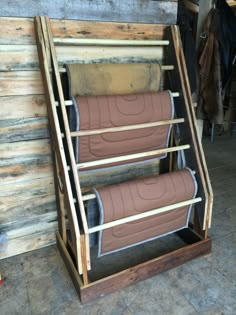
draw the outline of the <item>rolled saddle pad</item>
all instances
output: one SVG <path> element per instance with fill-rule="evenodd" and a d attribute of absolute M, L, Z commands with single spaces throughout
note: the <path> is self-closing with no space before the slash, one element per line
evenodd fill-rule
<path fill-rule="evenodd" d="M 71 64 L 67 65 L 67 70 L 69 82 L 70 95 L 71 97 L 79 95 L 82 96 L 116 95 L 123 94 L 130 94 L 150 92 L 155 92 L 159 91 L 161 74 L 161 69 L 159 64 L 140 63 L 132 64 Z"/>
<path fill-rule="evenodd" d="M 183 170 L 156 176 L 151 176 L 104 187 L 94 190 L 96 194 L 99 210 L 99 224 L 102 224 L 144 212 L 191 199 L 195 197 L 197 190 L 197 185 L 194 175 L 190 169 Z M 98 255 L 100 256 L 136 245 L 185 228 L 188 224 L 190 214 L 191 206 L 185 206 L 164 212 L 128 223 L 116 226 L 99 232 L 99 251 Z"/>
<path fill-rule="evenodd" d="M 170 91 L 163 91 L 158 93 L 149 93 L 130 95 L 102 96 L 78 96 L 75 98 L 77 115 L 77 130 L 89 130 L 114 127 L 133 125 L 172 119 L 174 114 L 173 100 Z M 167 125 L 128 131 L 98 134 L 100 135 L 83 136 L 78 139 L 76 153 L 78 162 L 80 163 L 125 155 L 139 153 L 164 148 L 168 146 L 171 125 Z M 132 160 L 120 163 L 115 165 L 126 164 L 156 158 L 162 158 L 167 155 L 165 154 L 145 158 Z"/>

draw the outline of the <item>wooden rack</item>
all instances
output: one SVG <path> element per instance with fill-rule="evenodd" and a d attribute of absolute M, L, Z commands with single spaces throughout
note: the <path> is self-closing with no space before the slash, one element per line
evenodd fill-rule
<path fill-rule="evenodd" d="M 212 192 L 201 143 L 198 141 L 196 120 L 192 103 L 178 29 L 174 26 L 160 26 L 159 32 L 163 32 L 163 37 L 152 40 L 115 39 L 67 38 L 59 39 L 52 36 L 51 27 L 49 18 L 41 17 L 35 17 L 36 37 L 41 70 L 47 99 L 48 114 L 50 123 L 55 166 L 55 184 L 58 202 L 59 233 L 57 235 L 58 246 L 69 272 L 82 301 L 85 302 L 148 277 L 154 274 L 178 265 L 193 258 L 211 252 L 211 241 L 208 237 L 208 228 L 210 224 L 212 204 Z M 135 46 L 162 46 L 164 50 L 165 61 L 167 65 L 161 68 L 167 73 L 165 81 L 173 93 L 176 98 L 176 119 L 165 121 L 159 121 L 151 123 L 86 131 L 71 132 L 69 126 L 66 107 L 72 105 L 71 100 L 65 100 L 60 76 L 65 72 L 65 68 L 59 68 L 55 45 L 77 45 L 79 50 L 82 45 Z M 160 154 L 177 152 L 181 150 L 186 150 L 186 158 L 188 166 L 195 170 L 199 188 L 199 197 L 149 211 L 90 228 L 87 222 L 84 202 L 94 198 L 94 194 L 83 194 L 80 182 L 79 170 L 87 167 L 104 165 L 120 161 L 127 161 L 135 158 L 148 157 Z M 164 255 L 96 281 L 91 282 L 89 278 L 89 270 L 91 270 L 91 260 L 89 238 L 89 234 L 166 211 L 192 204 L 196 204 L 195 210 L 194 221 L 186 231 L 179 232 L 180 236 L 188 245 Z M 162 149 L 111 158 L 90 162 L 76 164 L 71 138 L 104 133 L 147 128 L 170 124 L 178 124 L 183 141 L 180 145 Z M 66 223 L 66 212 L 68 217 L 69 228 Z"/>

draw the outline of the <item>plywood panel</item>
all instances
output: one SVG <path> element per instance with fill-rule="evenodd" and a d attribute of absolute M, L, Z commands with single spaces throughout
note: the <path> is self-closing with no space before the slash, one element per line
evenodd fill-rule
<path fill-rule="evenodd" d="M 44 0 L 33 1 L 29 2 L 28 0 L 17 0 L 11 1 L 11 5 L 9 5 L 9 0 L 1 0 L 1 16 L 17 16 L 30 17 L 38 15 L 48 15 L 52 18 L 58 18 L 75 19 L 88 20 L 119 21 L 136 22 L 173 24 L 176 22 L 177 12 L 177 0 L 158 0 L 154 1 L 150 0 L 142 1 L 144 0 L 128 0 L 124 1 L 120 0 L 56 0 L 52 1 Z"/>
<path fill-rule="evenodd" d="M 0 72 L 0 96 L 26 95 L 40 94 L 44 94 L 43 81 L 42 83 L 41 73 L 38 71 L 17 71 L 13 72 Z"/>

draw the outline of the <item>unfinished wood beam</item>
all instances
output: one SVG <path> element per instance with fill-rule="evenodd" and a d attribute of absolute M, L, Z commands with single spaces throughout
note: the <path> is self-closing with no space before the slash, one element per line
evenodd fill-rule
<path fill-rule="evenodd" d="M 99 134 L 109 133 L 134 130 L 140 129 L 149 128 L 167 125 L 182 123 L 184 122 L 184 118 L 181 118 L 179 119 L 168 120 L 155 122 L 140 124 L 126 126 L 122 126 L 109 128 L 96 129 L 92 130 L 87 130 L 77 131 L 71 132 L 71 137 L 98 135 Z"/>
<path fill-rule="evenodd" d="M 62 38 L 54 37 L 54 42 L 55 44 L 76 45 L 87 45 L 108 46 L 165 46 L 169 45 L 169 41 L 167 40 L 140 40 L 124 39 L 126 40 L 118 39 L 105 39 L 85 38 Z"/>
<path fill-rule="evenodd" d="M 179 208 L 197 203 L 202 201 L 202 198 L 198 197 L 199 198 L 196 198 L 177 203 L 159 208 L 148 211 L 134 215 L 124 218 L 123 218 L 96 226 L 88 229 L 90 234 L 100 231 L 117 226 L 123 224 L 144 218 L 145 218 L 161 213 L 173 210 L 177 208 Z"/>
<path fill-rule="evenodd" d="M 186 144 L 188 145 L 183 145 L 175 147 L 169 148 L 165 148 L 146 152 L 133 154 L 116 157 L 94 161 L 81 163 L 77 164 L 77 169 L 81 169 L 98 166 L 126 161 L 127 161 L 140 158 L 149 157 L 161 154 L 164 154 L 172 152 L 188 149 L 190 148 L 190 145 Z"/>

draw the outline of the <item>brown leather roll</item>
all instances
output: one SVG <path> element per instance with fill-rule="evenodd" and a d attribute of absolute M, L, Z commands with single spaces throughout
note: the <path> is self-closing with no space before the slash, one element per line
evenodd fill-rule
<path fill-rule="evenodd" d="M 188 169 L 156 176 L 151 176 L 101 188 L 96 191 L 100 212 L 100 224 L 109 222 L 144 212 L 191 199 L 195 197 L 197 188 L 195 179 L 193 173 Z M 102 255 L 142 243 L 148 240 L 154 239 L 163 235 L 182 229 L 188 225 L 190 206 L 186 206 L 165 212 L 111 228 L 101 231 L 99 237 L 99 255 Z"/>
<path fill-rule="evenodd" d="M 160 87 L 161 70 L 159 64 L 141 63 L 134 63 L 132 64 L 73 64 L 67 65 L 67 71 L 69 80 L 70 92 L 70 96 L 89 96 L 109 95 L 130 94 L 152 92 L 158 92 Z"/>
<path fill-rule="evenodd" d="M 78 107 L 79 117 L 79 130 L 89 130 L 132 125 L 172 119 L 174 114 L 171 94 L 167 91 L 156 93 L 150 93 L 130 95 L 104 96 L 98 96 L 76 97 L 76 102 Z M 100 134 L 101 135 L 83 136 L 79 138 L 78 160 L 80 163 L 113 157 L 149 151 L 167 147 L 169 135 L 170 125 L 135 130 Z M 145 160 L 145 158 L 136 160 L 132 160 L 128 163 Z M 149 159 L 156 157 L 165 157 L 165 155 L 148 157 Z M 125 164 L 128 162 L 123 162 L 115 165 Z"/>

